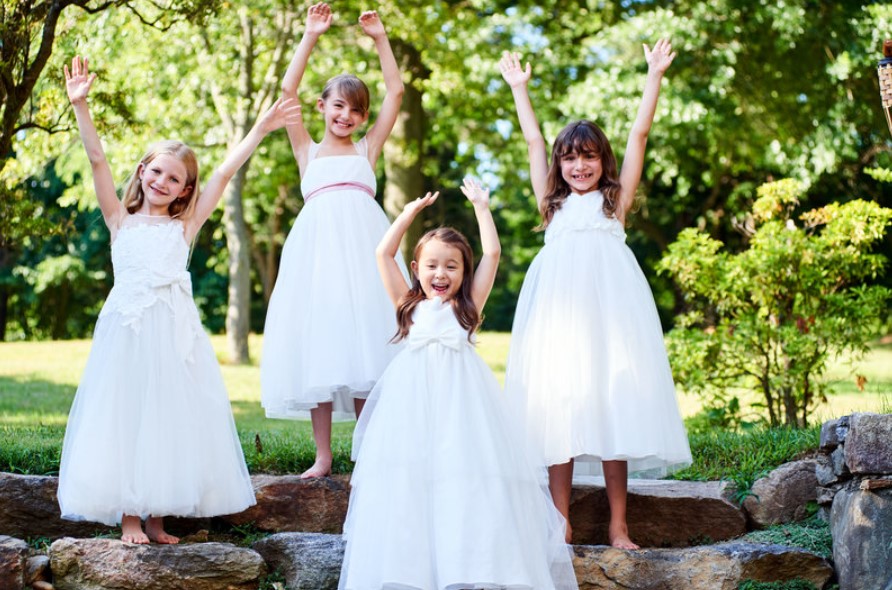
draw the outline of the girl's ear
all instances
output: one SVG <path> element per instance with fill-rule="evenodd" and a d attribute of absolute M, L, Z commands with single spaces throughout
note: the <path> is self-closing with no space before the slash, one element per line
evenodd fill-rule
<path fill-rule="evenodd" d="M 411 269 L 413 274 L 416 279 L 418 279 L 418 265 L 416 261 L 412 260 L 410 264 Z"/>
<path fill-rule="evenodd" d="M 324 112 L 324 108 L 325 104 L 322 98 L 318 98 L 316 106 L 318 111 L 320 112 Z"/>
<path fill-rule="evenodd" d="M 143 176 L 145 168 L 145 166 L 142 162 L 138 164 L 137 172 L 137 176 L 141 181 Z"/>
<path fill-rule="evenodd" d="M 192 195 L 193 187 L 192 185 L 188 185 L 183 189 L 178 197 L 179 198 L 186 198 Z"/>

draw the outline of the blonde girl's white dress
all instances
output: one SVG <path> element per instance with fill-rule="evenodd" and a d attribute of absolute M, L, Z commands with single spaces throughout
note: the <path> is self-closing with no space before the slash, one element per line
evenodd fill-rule
<path fill-rule="evenodd" d="M 218 363 L 192 298 L 190 273 L 186 270 L 189 251 L 181 222 L 165 217 L 127 215 L 111 246 L 115 281 L 95 326 L 90 354 L 70 411 L 61 458 L 58 498 L 63 518 L 115 525 L 124 514 L 141 516 L 213 516 L 240 512 L 256 502 Z"/>
<path fill-rule="evenodd" d="M 378 274 L 374 250 L 389 227 L 389 221 L 375 199 L 376 176 L 368 160 L 366 143 L 365 139 L 355 144 L 357 154 L 315 158 L 320 144 L 312 144 L 301 184 L 305 202 L 285 242 L 277 279 L 267 310 L 261 368 L 262 405 L 268 418 L 306 418 L 306 411 L 324 402 L 333 402 L 334 415 L 343 418 L 353 414 L 353 398 L 365 398 L 399 348 L 388 343 L 396 331 L 393 308 Z M 405 274 L 405 263 L 398 261 Z"/>
<path fill-rule="evenodd" d="M 675 390 L 656 307 L 648 283 L 626 242 L 624 230 L 618 219 L 606 217 L 602 208 L 603 198 L 599 190 L 585 195 L 570 194 L 545 230 L 545 244 L 528 269 L 516 308 L 506 375 L 506 394 L 527 415 L 527 426 L 546 465 L 560 464 L 574 458 L 578 462 L 593 462 L 598 469 L 602 460 L 628 460 L 630 471 L 659 476 L 692 462 L 687 438 L 678 409 Z"/>
<path fill-rule="evenodd" d="M 414 312 L 408 342 L 377 383 L 358 422 L 352 443 L 356 465 L 351 480 L 351 493 L 344 531 L 346 546 L 339 586 L 340 590 L 577 589 L 570 553 L 564 541 L 564 521 L 554 507 L 544 483 L 544 470 L 529 461 L 519 434 L 519 424 L 509 417 L 510 408 L 494 376 L 468 340 L 468 333 L 458 322 L 451 305 L 437 298 L 420 302 Z"/>

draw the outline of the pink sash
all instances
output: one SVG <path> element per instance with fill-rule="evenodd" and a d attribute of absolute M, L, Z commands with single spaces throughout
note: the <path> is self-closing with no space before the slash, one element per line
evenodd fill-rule
<path fill-rule="evenodd" d="M 341 190 L 350 188 L 359 190 L 366 193 L 373 198 L 375 197 L 375 191 L 367 185 L 358 182 L 346 181 L 322 186 L 314 190 L 304 197 L 304 201 L 306 202 L 315 197 L 326 192 L 337 190 Z"/>

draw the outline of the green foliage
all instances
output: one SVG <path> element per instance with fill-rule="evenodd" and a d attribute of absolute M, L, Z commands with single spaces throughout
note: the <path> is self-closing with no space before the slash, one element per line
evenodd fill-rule
<path fill-rule="evenodd" d="M 742 540 L 755 543 L 774 544 L 797 547 L 804 549 L 826 559 L 832 559 L 832 537 L 829 523 L 815 516 L 801 522 L 775 525 L 763 530 L 753 531 L 743 536 Z"/>
<path fill-rule="evenodd" d="M 892 290 L 868 283 L 882 273 L 887 259 L 873 250 L 892 221 L 892 211 L 873 202 L 857 200 L 842 204 L 835 203 L 801 214 L 802 227 L 796 225 L 790 215 L 804 190 L 800 182 L 786 180 L 762 185 L 747 228 L 749 247 L 736 255 L 722 250 L 723 243 L 694 228 L 684 230 L 660 262 L 659 269 L 671 277 L 684 295 L 688 311 L 680 316 L 666 343 L 677 382 L 687 390 L 703 395 L 709 407 L 725 405 L 730 387 L 741 387 L 761 392 L 771 425 L 805 426 L 809 415 L 826 396 L 825 368 L 831 356 L 844 353 L 863 354 L 881 326 L 887 312 L 886 304 Z"/>
<path fill-rule="evenodd" d="M 763 582 L 751 580 L 744 580 L 738 585 L 738 590 L 819 590 L 810 581 L 798 578 L 796 579 L 779 582 Z"/>
<path fill-rule="evenodd" d="M 816 449 L 820 438 L 820 426 L 815 426 L 805 429 L 778 427 L 755 428 L 741 432 L 718 429 L 706 432 L 688 432 L 693 459 L 693 465 L 673 474 L 672 479 L 701 481 L 726 480 L 733 482 L 736 488 L 737 500 L 742 501 L 748 494 L 754 482 L 780 465 L 795 459 Z"/>

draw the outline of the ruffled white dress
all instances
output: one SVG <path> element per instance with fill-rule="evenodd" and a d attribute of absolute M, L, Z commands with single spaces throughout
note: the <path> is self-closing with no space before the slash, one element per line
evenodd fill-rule
<path fill-rule="evenodd" d="M 468 340 L 468 332 L 460 326 L 451 306 L 437 298 L 421 302 L 415 310 L 406 348 L 394 359 L 372 392 L 355 430 L 353 448 L 356 465 L 351 481 L 352 490 L 344 531 L 346 546 L 339 586 L 341 590 L 577 589 L 570 553 L 564 541 L 564 521 L 553 505 L 544 482 L 544 470 L 529 461 L 519 435 L 518 422 L 509 418 L 509 406 L 492 373 Z"/>
<path fill-rule="evenodd" d="M 116 282 L 101 311 L 94 332 L 90 354 L 70 412 L 62 451 L 58 495 L 63 518 L 94 521 L 114 526 L 123 515 L 205 517 L 239 512 L 256 503 L 221 372 L 191 295 L 191 277 L 186 269 L 189 252 L 180 220 L 131 214 L 123 222 L 111 247 Z"/>
<path fill-rule="evenodd" d="M 575 458 L 577 462 L 595 462 L 598 469 L 602 460 L 626 460 L 630 471 L 659 476 L 692 462 L 687 437 L 678 409 L 674 385 L 663 340 L 663 334 L 651 290 L 631 250 L 625 245 L 625 232 L 617 219 L 604 216 L 600 191 L 582 195 L 570 194 L 545 231 L 545 244 L 527 271 L 516 308 L 506 375 L 506 393 L 527 415 L 527 426 L 548 466 Z"/>
<path fill-rule="evenodd" d="M 392 305 L 378 274 L 374 250 L 390 225 L 387 217 L 374 198 L 376 181 L 374 172 L 368 160 L 366 143 L 364 139 L 356 144 L 357 154 L 315 158 L 320 144 L 311 144 L 308 163 L 301 182 L 305 203 L 288 236 L 283 249 L 278 277 L 267 310 L 261 371 L 262 405 L 270 418 L 306 418 L 306 411 L 324 402 L 332 402 L 336 417 L 345 418 L 353 414 L 353 398 L 365 398 L 399 348 L 388 343 L 397 330 Z M 405 273 L 405 263 L 399 258 L 398 263 Z"/>

